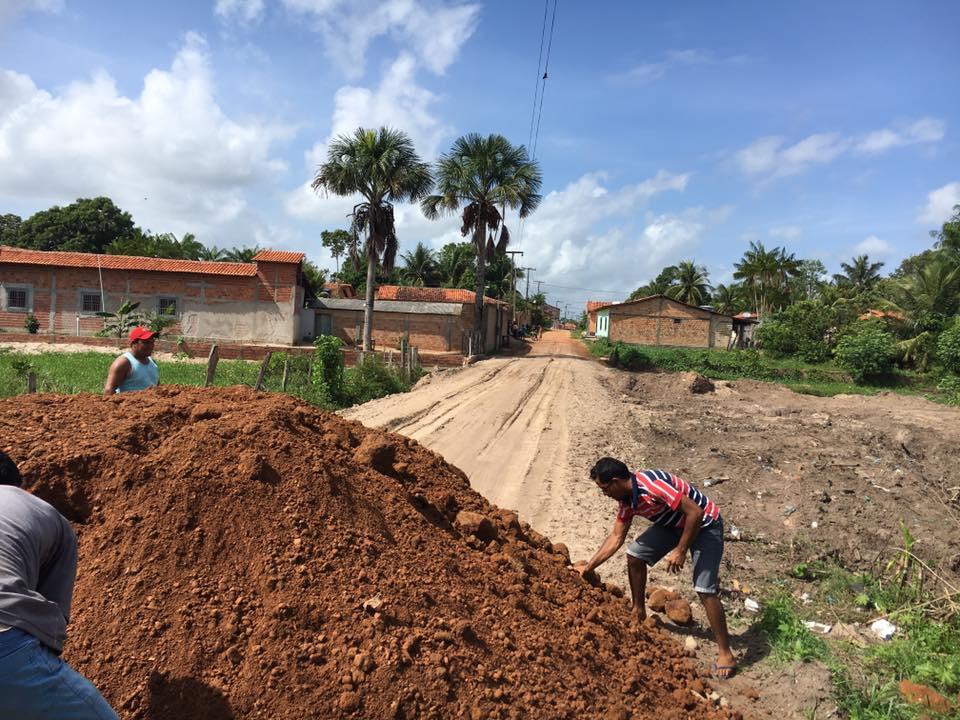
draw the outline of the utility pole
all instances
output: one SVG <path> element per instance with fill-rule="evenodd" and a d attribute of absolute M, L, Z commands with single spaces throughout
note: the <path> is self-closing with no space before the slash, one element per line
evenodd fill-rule
<path fill-rule="evenodd" d="M 528 311 L 529 313 L 529 297 L 530 275 L 531 272 L 536 271 L 536 268 L 528 267 L 521 268 L 526 274 L 526 288 L 525 297 Z"/>
<path fill-rule="evenodd" d="M 511 321 L 511 325 L 512 327 L 516 312 L 516 289 L 515 285 L 517 268 L 512 256 L 517 255 L 523 255 L 523 251 L 518 251 L 505 251 L 505 254 L 511 255 L 511 294 L 512 298 Z"/>

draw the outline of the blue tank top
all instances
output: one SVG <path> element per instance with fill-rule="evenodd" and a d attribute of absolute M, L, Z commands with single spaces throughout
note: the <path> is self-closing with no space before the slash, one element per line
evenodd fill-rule
<path fill-rule="evenodd" d="M 146 363 L 142 363 L 130 352 L 124 352 L 123 356 L 129 361 L 131 369 L 125 380 L 117 388 L 118 393 L 143 390 L 158 385 L 159 381 L 159 370 L 152 358 L 148 358 Z"/>

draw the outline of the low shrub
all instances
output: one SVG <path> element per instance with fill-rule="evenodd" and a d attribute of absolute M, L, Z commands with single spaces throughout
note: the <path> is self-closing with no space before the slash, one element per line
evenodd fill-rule
<path fill-rule="evenodd" d="M 960 319 L 956 319 L 953 323 L 946 328 L 941 334 L 937 343 L 937 355 L 940 362 L 944 368 L 953 373 L 960 374 Z"/>
<path fill-rule="evenodd" d="M 40 327 L 39 321 L 32 312 L 28 313 L 24 321 L 24 327 L 29 334 L 37 334 Z"/>
<path fill-rule="evenodd" d="M 406 391 L 410 388 L 410 384 L 403 381 L 397 372 L 386 366 L 378 356 L 371 355 L 366 357 L 347 373 L 345 380 L 346 405 L 361 404 L 388 395 Z"/>
<path fill-rule="evenodd" d="M 650 369 L 653 365 L 650 356 L 639 347 L 618 342 L 614 347 L 610 355 L 610 361 L 614 366 L 633 371 L 637 371 Z"/>
<path fill-rule="evenodd" d="M 311 380 L 313 384 L 322 386 L 324 394 L 333 402 L 341 402 L 344 398 L 344 362 L 341 350 L 342 342 L 337 336 L 321 335 L 314 340 L 314 357 L 315 367 Z"/>
<path fill-rule="evenodd" d="M 761 324 L 756 331 L 756 337 L 762 348 L 773 357 L 797 356 L 808 362 L 824 362 L 830 357 L 830 349 L 826 339 L 833 320 L 830 308 L 818 301 L 802 301 L 792 305 Z"/>
<path fill-rule="evenodd" d="M 838 342 L 834 354 L 838 365 L 849 372 L 855 381 L 860 384 L 890 374 L 893 370 L 897 354 L 896 340 L 890 333 L 872 324 L 866 325 L 857 332 L 844 336 Z"/>

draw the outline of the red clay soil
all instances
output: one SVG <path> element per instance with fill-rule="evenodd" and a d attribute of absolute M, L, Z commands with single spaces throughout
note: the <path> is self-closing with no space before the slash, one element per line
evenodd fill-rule
<path fill-rule="evenodd" d="M 0 445 L 19 462 L 32 490 L 55 505 L 76 524 L 80 541 L 80 567 L 65 658 L 93 681 L 124 718 L 222 720 L 228 718 L 739 718 L 705 697 L 711 691 L 676 642 L 654 629 L 629 627 L 626 600 L 583 581 L 568 569 L 566 552 L 472 491 L 464 474 L 412 440 L 370 429 L 280 395 L 259 395 L 241 388 L 207 390 L 168 387 L 119 397 L 33 395 L 0 401 Z M 455 521 L 460 510 L 481 513 L 491 524 L 471 535 Z"/>

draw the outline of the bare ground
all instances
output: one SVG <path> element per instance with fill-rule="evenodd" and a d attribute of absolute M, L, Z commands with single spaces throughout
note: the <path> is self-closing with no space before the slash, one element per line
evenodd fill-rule
<path fill-rule="evenodd" d="M 600 455 L 618 456 L 631 466 L 664 467 L 703 487 L 708 479 L 721 481 L 705 490 L 720 505 L 726 524 L 741 529 L 744 540 L 726 544 L 723 585 L 762 589 L 786 575 L 797 562 L 832 555 L 851 567 L 868 566 L 879 555 L 900 545 L 902 519 L 916 539 L 915 552 L 941 569 L 954 582 L 960 579 L 960 474 L 956 464 L 960 437 L 960 411 L 902 395 L 816 397 L 796 394 L 780 386 L 752 381 L 718 382 L 715 393 L 691 394 L 689 374 L 622 373 L 592 360 L 582 345 L 560 331 L 546 333 L 524 356 L 492 359 L 464 369 L 435 373 L 409 394 L 385 398 L 343 412 L 347 417 L 413 437 L 467 472 L 473 487 L 499 506 L 517 510 L 534 528 L 567 545 L 575 558 L 588 558 L 611 528 L 615 507 L 588 481 L 588 469 Z M 826 671 L 814 665 L 781 668 L 762 661 L 766 646 L 738 615 L 743 611 L 741 592 L 728 592 L 725 597 L 742 671 L 727 685 L 733 697 L 751 685 L 761 690 L 756 713 L 799 718 L 814 707 L 822 718 L 830 703 Z M 688 572 L 676 578 L 653 568 L 651 583 L 672 586 L 693 599 Z M 602 568 L 603 579 L 626 586 L 622 552 Z M 700 627 L 676 631 L 701 637 L 700 660 L 712 662 L 713 645 Z"/>

